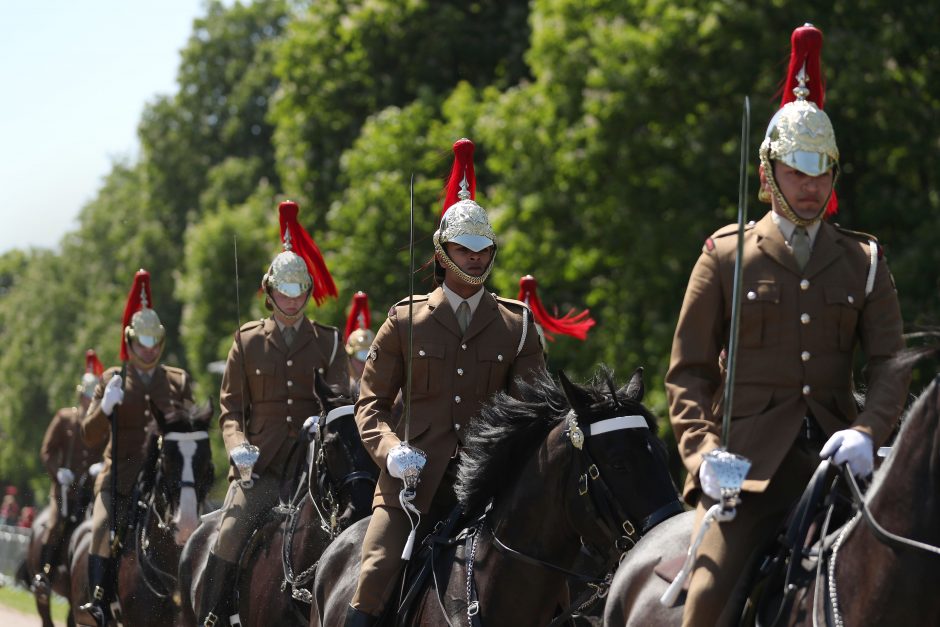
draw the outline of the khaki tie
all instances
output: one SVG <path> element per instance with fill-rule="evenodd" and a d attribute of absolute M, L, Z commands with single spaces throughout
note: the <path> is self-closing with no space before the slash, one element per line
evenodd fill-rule
<path fill-rule="evenodd" d="M 810 239 L 807 230 L 803 227 L 797 227 L 791 239 L 791 245 L 794 256 L 801 271 L 805 269 L 811 254 Z"/>
<path fill-rule="evenodd" d="M 282 331 L 285 342 L 287 346 L 291 345 L 294 339 L 296 333 L 295 329 L 291 326 L 285 326 Z"/>
<path fill-rule="evenodd" d="M 462 333 L 465 333 L 469 325 L 471 318 L 471 313 L 469 304 L 464 300 L 459 305 L 456 312 L 457 319 Z"/>

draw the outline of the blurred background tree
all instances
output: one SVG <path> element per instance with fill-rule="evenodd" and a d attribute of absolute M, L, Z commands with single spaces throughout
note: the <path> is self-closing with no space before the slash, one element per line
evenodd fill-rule
<path fill-rule="evenodd" d="M 793 28 L 808 20 L 823 29 L 827 103 L 841 149 L 840 225 L 877 234 L 889 254 L 908 331 L 939 322 L 940 219 L 940 6 L 928 3 L 775 1 L 758 6 L 741 0 L 692 0 L 679 4 L 650 0 L 432 1 L 281 1 L 230 4 L 208 2 L 180 58 L 177 93 L 150 102 L 140 121 L 141 157 L 133 163 L 118 161 L 57 251 L 12 251 L 0 257 L 0 473 L 5 481 L 45 491 L 37 453 L 44 428 L 57 407 L 72 404 L 85 348 L 94 347 L 108 365 L 116 362 L 124 300 L 134 272 L 143 266 L 152 272 L 155 305 L 169 331 L 165 362 L 191 370 L 199 398 L 217 397 L 219 378 L 209 365 L 225 359 L 237 322 L 265 315 L 256 287 L 279 246 L 276 205 L 287 197 L 300 202 L 302 221 L 322 247 L 341 296 L 308 314 L 341 327 L 352 295 L 358 288 L 369 292 L 377 329 L 390 305 L 407 294 L 409 179 L 413 174 L 418 258 L 427 262 L 454 140 L 466 135 L 477 143 L 478 201 L 490 211 L 501 246 L 490 289 L 514 298 L 522 274 L 536 275 L 543 300 L 561 312 L 588 307 L 598 323 L 584 343 L 563 336 L 549 346 L 550 367 L 586 379 L 604 361 L 623 379 L 637 366 L 645 366 L 649 399 L 668 435 L 662 380 L 688 274 L 707 235 L 735 219 L 741 103 L 745 94 L 752 96 L 751 194 L 756 196 L 757 147 L 778 100 Z M 910 390 L 917 392 L 937 368 L 934 362 L 920 367 Z M 238 239 L 240 311 L 236 311 L 233 243 Z M 751 199 L 750 215 L 757 219 L 767 208 Z M 220 437 L 214 440 L 217 462 L 225 463 Z M 430 271 L 417 273 L 422 292 Z"/>

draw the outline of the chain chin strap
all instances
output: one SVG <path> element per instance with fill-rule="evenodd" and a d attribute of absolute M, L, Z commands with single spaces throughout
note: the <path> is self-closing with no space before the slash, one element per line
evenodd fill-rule
<path fill-rule="evenodd" d="M 821 208 L 813 218 L 807 219 L 802 218 L 795 213 L 780 190 L 774 177 L 772 164 L 766 151 L 762 150 L 759 155 L 760 163 L 764 170 L 765 176 L 772 194 L 777 201 L 778 207 L 786 218 L 798 226 L 806 227 L 821 221 L 823 217 L 838 176 L 838 169 L 835 171 L 832 184 L 832 188 Z"/>

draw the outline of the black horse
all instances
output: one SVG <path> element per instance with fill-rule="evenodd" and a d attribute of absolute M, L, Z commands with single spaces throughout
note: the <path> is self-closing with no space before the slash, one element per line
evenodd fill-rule
<path fill-rule="evenodd" d="M 178 615 L 177 596 L 177 570 L 182 547 L 198 523 L 198 515 L 214 479 L 208 428 L 214 411 L 210 403 L 204 407 L 166 417 L 152 404 L 153 418 L 141 455 L 145 460 L 134 491 L 136 509 L 124 534 L 117 578 L 117 597 L 120 607 L 120 620 L 125 625 L 144 626 L 163 626 L 175 624 Z M 86 521 L 76 531 L 70 548 L 72 581 L 73 617 L 78 624 L 94 624 L 93 619 L 77 608 L 88 599 L 87 563 L 91 532 L 90 521 Z"/>
<path fill-rule="evenodd" d="M 459 541 L 440 548 L 432 583 L 418 597 L 409 614 L 400 609 L 397 620 L 415 625 L 465 624 L 468 620 L 490 625 L 547 625 L 560 608 L 568 606 L 567 578 L 584 545 L 599 554 L 612 572 L 620 557 L 647 529 L 683 509 L 668 470 L 665 446 L 656 436 L 655 418 L 641 402 L 644 393 L 640 369 L 622 389 L 616 391 L 607 372 L 587 388 L 574 385 L 562 374 L 560 387 L 546 374 L 529 384 L 521 383 L 519 400 L 501 392 L 472 423 L 461 456 L 456 490 L 468 524 Z M 341 625 L 358 578 L 361 540 L 367 525 L 364 520 L 345 531 L 323 554 L 315 581 L 311 625 Z M 603 587 L 603 575 L 581 577 Z"/>
<path fill-rule="evenodd" d="M 824 536 L 822 542 L 794 558 L 807 577 L 789 580 L 782 590 L 770 589 L 768 593 L 789 598 L 787 605 L 758 603 L 747 620 L 755 619 L 758 625 L 831 625 L 874 626 L 940 625 L 940 595 L 932 592 L 940 588 L 940 389 L 940 377 L 935 378 L 908 412 L 888 459 L 877 472 L 867 494 L 863 497 L 848 472 L 841 472 L 854 505 L 854 513 L 847 522 Z M 658 601 L 668 583 L 651 573 L 658 562 L 687 550 L 693 520 L 687 515 L 667 522 L 648 535 L 625 557 L 614 579 L 605 612 L 605 624 L 614 627 L 680 625 L 683 605 L 664 607 Z"/>
<path fill-rule="evenodd" d="M 239 615 L 244 626 L 271 626 L 306 625 L 311 585 L 318 559 L 330 541 L 348 526 L 369 514 L 379 470 L 363 447 L 353 416 L 353 401 L 332 391 L 317 372 L 315 376 L 315 392 L 322 408 L 316 433 L 308 443 L 306 459 L 290 479 L 294 484 L 291 501 L 274 510 L 251 537 L 242 553 L 237 584 L 234 591 L 238 599 Z M 203 571 L 209 547 L 216 541 L 220 516 L 210 514 L 188 542 L 179 566 L 183 587 L 184 625 L 195 625 L 198 608 L 194 600 L 200 598 Z"/>

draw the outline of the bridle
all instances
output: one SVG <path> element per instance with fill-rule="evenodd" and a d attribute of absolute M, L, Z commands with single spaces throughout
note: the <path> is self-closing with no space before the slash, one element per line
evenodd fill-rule
<path fill-rule="evenodd" d="M 613 578 L 613 573 L 627 551 L 635 545 L 642 535 L 664 520 L 685 510 L 678 496 L 638 522 L 624 511 L 603 477 L 586 444 L 585 438 L 624 429 L 650 429 L 645 416 L 635 414 L 618 416 L 588 424 L 583 429 L 578 423 L 577 413 L 573 408 L 565 417 L 567 428 L 565 434 L 574 451 L 571 463 L 572 475 L 577 475 L 576 485 L 589 519 L 595 522 L 605 537 L 616 538 L 614 543 L 617 549 L 607 561 L 605 577 L 600 578 L 575 572 L 543 560 L 530 556 L 507 545 L 499 539 L 491 523 L 487 519 L 493 503 L 487 509 L 467 535 L 467 616 L 471 625 L 480 625 L 479 606 L 473 576 L 474 560 L 477 542 L 484 529 L 490 535 L 496 548 L 506 555 L 524 563 L 563 574 L 588 586 L 585 595 L 575 601 L 550 623 L 548 627 L 557 627 L 578 613 L 585 611 L 598 600 L 605 597 Z M 582 544 L 596 553 L 604 554 L 602 550 L 586 544 L 582 536 Z"/>
<path fill-rule="evenodd" d="M 315 576 L 318 561 L 296 576 L 291 561 L 293 541 L 303 504 L 309 498 L 320 521 L 320 528 L 331 541 L 341 532 L 338 517 L 338 509 L 342 490 L 347 490 L 354 481 L 367 480 L 374 485 L 378 479 L 370 472 L 353 470 L 337 481 L 333 480 L 326 461 L 324 450 L 324 438 L 327 425 L 337 419 L 354 414 L 354 405 L 348 404 L 331 410 L 321 417 L 315 438 L 310 443 L 307 464 L 290 505 L 282 511 L 288 515 L 287 529 L 282 546 L 282 564 L 284 576 L 281 586 L 282 593 L 290 585 L 292 598 L 308 604 L 312 603 L 312 593 L 305 587 Z M 355 459 L 343 437 L 338 437 L 345 458 L 351 462 Z M 311 487 L 315 475 L 318 479 L 315 492 Z"/>
<path fill-rule="evenodd" d="M 177 581 L 177 574 L 164 571 L 155 565 L 147 552 L 151 544 L 148 531 L 151 518 L 156 519 L 157 529 L 168 532 L 175 527 L 172 517 L 172 499 L 167 493 L 168 484 L 162 471 L 165 457 L 164 441 L 171 441 L 179 443 L 192 442 L 197 448 L 200 441 L 208 441 L 209 435 L 207 431 L 173 432 L 160 435 L 157 441 L 158 452 L 154 464 L 155 476 L 152 485 L 147 494 L 140 494 L 143 500 L 138 500 L 134 505 L 143 511 L 143 519 L 137 518 L 136 530 L 139 534 L 135 543 L 137 561 L 140 566 L 141 578 L 152 594 L 161 599 L 169 596 L 175 588 Z M 185 488 L 192 488 L 198 496 L 195 473 L 193 467 L 186 468 L 186 459 L 179 484 L 180 493 Z"/>

